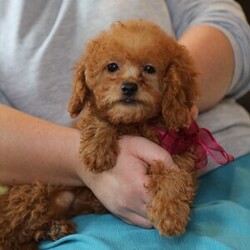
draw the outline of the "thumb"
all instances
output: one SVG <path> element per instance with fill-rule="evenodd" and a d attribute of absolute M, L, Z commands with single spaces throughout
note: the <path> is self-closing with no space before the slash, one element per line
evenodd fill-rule
<path fill-rule="evenodd" d="M 155 163 L 155 161 L 162 161 L 165 167 L 167 168 L 178 169 L 177 165 L 176 165 L 171 156 L 165 149 L 153 142 L 145 138 L 141 137 L 135 137 L 129 136 L 130 143 L 129 148 L 130 152 L 136 156 L 138 158 L 143 161 L 148 165 L 151 165 Z"/>

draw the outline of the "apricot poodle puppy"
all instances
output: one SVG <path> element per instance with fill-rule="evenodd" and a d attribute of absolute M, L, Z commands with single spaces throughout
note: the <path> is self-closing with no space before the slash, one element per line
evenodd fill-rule
<path fill-rule="evenodd" d="M 121 135 L 137 135 L 145 137 L 161 145 L 162 141 L 161 135 L 163 131 L 181 132 L 188 128 L 192 122 L 191 109 L 195 102 L 198 92 L 195 79 L 196 75 L 193 63 L 186 49 L 171 38 L 158 26 L 148 21 L 140 20 L 134 20 L 125 22 L 115 22 L 110 29 L 101 33 L 89 43 L 82 57 L 76 66 L 72 97 L 69 103 L 69 111 L 72 117 L 76 117 L 81 113 L 79 124 L 82 138 L 80 146 L 80 156 L 84 166 L 89 170 L 97 174 L 108 170 L 114 166 L 119 152 L 118 140 Z M 75 225 L 69 220 L 73 215 L 88 213 L 103 213 L 108 212 L 88 188 L 55 187 L 37 182 L 31 185 L 26 185 L 11 187 L 8 193 L 0 197 L 0 246 L 4 249 L 36 249 L 38 241 L 45 239 L 57 239 L 75 231 Z M 161 235 L 171 236 L 183 233 L 189 219 L 190 207 L 194 199 L 197 183 L 195 160 L 192 144 L 179 152 L 173 152 L 172 156 L 178 167 L 174 169 L 167 169 L 160 160 L 151 166 L 148 172 L 149 182 L 146 188 L 153 198 L 148 206 L 148 216 Z"/>

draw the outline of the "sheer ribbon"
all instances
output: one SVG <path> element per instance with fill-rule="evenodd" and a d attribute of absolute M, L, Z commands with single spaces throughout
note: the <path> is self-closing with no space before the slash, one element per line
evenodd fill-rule
<path fill-rule="evenodd" d="M 168 151 L 171 155 L 183 153 L 189 146 L 193 145 L 196 158 L 196 167 L 200 169 L 206 166 L 207 162 L 207 154 L 218 164 L 223 165 L 228 163 L 234 160 L 233 156 L 225 151 L 219 144 L 213 136 L 210 131 L 204 128 L 200 128 L 197 124 L 195 120 L 192 120 L 190 127 L 181 129 L 177 132 L 172 130 L 166 131 L 158 127 L 154 127 L 158 134 L 160 139 L 160 145 Z"/>

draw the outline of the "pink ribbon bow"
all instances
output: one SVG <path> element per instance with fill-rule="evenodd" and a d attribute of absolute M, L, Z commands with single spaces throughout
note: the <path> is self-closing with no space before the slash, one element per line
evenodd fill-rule
<path fill-rule="evenodd" d="M 207 163 L 207 153 L 211 156 L 216 163 L 223 165 L 228 163 L 234 160 L 233 156 L 225 151 L 218 143 L 212 135 L 209 130 L 203 128 L 199 128 L 195 120 L 192 120 L 190 127 L 181 129 L 178 132 L 170 130 L 165 132 L 163 129 L 156 127 L 153 128 L 158 132 L 160 140 L 160 145 L 168 151 L 171 155 L 183 153 L 189 146 L 193 145 L 195 148 L 195 152 L 197 160 L 196 163 L 196 167 L 199 169 L 205 167 Z"/>

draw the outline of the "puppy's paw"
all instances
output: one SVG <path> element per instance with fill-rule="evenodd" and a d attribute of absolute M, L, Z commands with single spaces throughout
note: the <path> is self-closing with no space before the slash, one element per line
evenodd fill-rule
<path fill-rule="evenodd" d="M 189 219 L 190 207 L 194 197 L 195 193 L 195 187 L 193 181 L 192 176 L 184 170 L 166 169 L 160 161 L 154 166 L 152 166 L 149 172 L 149 183 L 147 187 L 153 198 L 148 208 L 148 215 L 150 219 L 154 225 L 159 231 L 161 235 L 170 236 L 178 235 L 184 233 L 187 224 Z"/>
<path fill-rule="evenodd" d="M 74 223 L 68 220 L 53 220 L 51 224 L 49 229 L 48 236 L 53 240 L 57 240 L 65 236 L 75 233 L 75 227 L 76 227 Z"/>
<path fill-rule="evenodd" d="M 94 173 L 98 173 L 111 169 L 115 164 L 116 163 L 117 153 L 111 150 L 108 152 L 100 152 L 100 150 L 98 150 L 97 151 L 97 152 L 93 154 L 87 154 L 83 155 L 82 160 L 87 170 L 88 170 Z M 99 151 L 99 153 L 98 155 L 98 151 Z"/>
<path fill-rule="evenodd" d="M 158 204 L 155 206 L 153 205 L 148 207 L 148 213 L 149 217 L 154 224 L 155 228 L 159 231 L 160 235 L 167 236 L 176 236 L 184 233 L 189 217 L 189 212 L 190 210 L 188 205 L 186 204 L 182 204 L 181 207 L 178 207 L 178 202 L 175 204 L 171 204 L 162 202 L 160 205 L 158 200 Z M 181 215 L 179 215 L 180 211 L 181 209 Z M 183 211 L 185 211 L 184 215 Z M 164 208 L 165 205 L 165 210 Z"/>
<path fill-rule="evenodd" d="M 81 159 L 85 166 L 88 170 L 94 173 L 99 173 L 110 169 L 115 165 L 117 156 L 118 154 L 118 147 L 116 143 L 116 140 L 112 139 L 113 140 L 108 140 L 104 142 L 100 140 L 100 142 L 96 141 L 92 141 L 88 143 L 81 143 L 80 151 L 80 155 Z"/>

